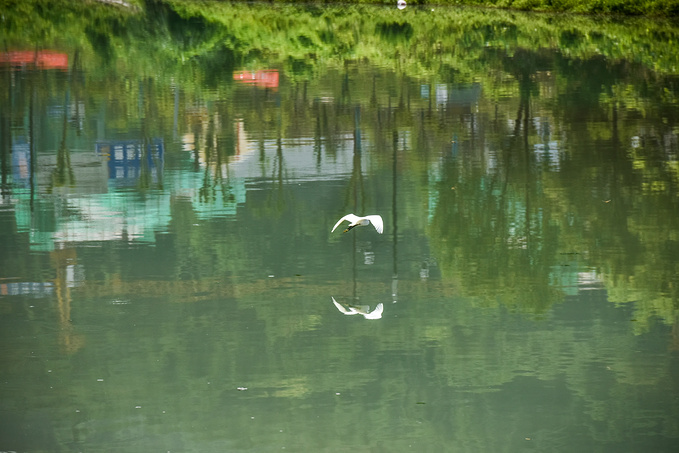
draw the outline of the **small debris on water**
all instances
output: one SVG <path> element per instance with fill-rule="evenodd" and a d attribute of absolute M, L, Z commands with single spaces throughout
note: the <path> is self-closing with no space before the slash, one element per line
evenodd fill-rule
<path fill-rule="evenodd" d="M 245 391 L 249 388 L 245 387 L 237 387 L 237 390 L 241 391 Z"/>

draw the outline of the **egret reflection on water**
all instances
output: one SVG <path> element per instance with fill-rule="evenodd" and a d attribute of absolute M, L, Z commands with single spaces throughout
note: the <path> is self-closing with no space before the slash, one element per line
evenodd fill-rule
<path fill-rule="evenodd" d="M 362 217 L 357 216 L 353 214 L 347 214 L 338 221 L 330 232 L 334 232 L 337 227 L 343 222 L 346 221 L 350 222 L 349 226 L 344 230 L 344 234 L 355 227 L 360 226 L 366 226 L 372 223 L 378 233 L 383 234 L 383 218 L 379 215 L 370 215 Z"/>
<path fill-rule="evenodd" d="M 371 313 L 370 309 L 368 305 L 355 306 L 347 305 L 346 306 L 339 303 L 331 296 L 332 300 L 334 304 L 340 312 L 346 315 L 354 315 L 358 314 L 362 315 L 366 319 L 379 319 L 382 317 L 383 309 L 383 303 L 379 303 Z"/>

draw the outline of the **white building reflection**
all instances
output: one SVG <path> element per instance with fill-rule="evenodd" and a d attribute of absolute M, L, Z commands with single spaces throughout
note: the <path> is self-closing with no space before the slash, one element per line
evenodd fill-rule
<path fill-rule="evenodd" d="M 13 179 L 16 184 L 9 203 L 14 209 L 18 229 L 29 233 L 32 251 L 50 251 L 60 248 L 60 244 L 120 240 L 154 243 L 157 232 L 166 231 L 171 219 L 171 203 L 174 196 L 189 200 L 198 219 L 235 216 L 239 205 L 245 204 L 248 190 L 262 190 L 262 183 L 279 177 L 287 183 L 320 180 L 344 180 L 350 177 L 353 164 L 353 135 L 347 134 L 338 138 L 339 146 L 335 147 L 332 154 L 319 159 L 317 145 L 312 138 L 251 140 L 242 121 L 234 121 L 235 152 L 225 159 L 217 158 L 206 143 L 191 132 L 180 136 L 179 143 L 172 143 L 177 149 L 171 168 L 166 165 L 166 144 L 162 139 L 140 140 L 99 140 L 92 150 L 73 150 L 68 153 L 68 168 L 64 169 L 55 152 L 37 152 L 37 162 L 31 163 L 30 146 L 25 138 L 16 140 L 13 146 Z M 59 185 L 54 183 L 54 173 L 70 171 L 69 183 Z"/>

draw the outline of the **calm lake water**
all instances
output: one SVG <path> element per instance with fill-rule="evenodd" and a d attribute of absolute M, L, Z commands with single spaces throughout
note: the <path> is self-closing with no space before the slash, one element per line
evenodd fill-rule
<path fill-rule="evenodd" d="M 678 29 L 671 24 L 579 18 L 461 9 L 209 5 L 192 11 L 150 2 L 144 10 L 104 5 L 72 10 L 5 11 L 2 24 L 0 144 L 0 451 L 25 452 L 401 452 L 574 452 L 675 452 L 679 447 L 679 75 Z M 370 227 L 330 230 L 347 213 L 382 215 L 384 234 Z"/>

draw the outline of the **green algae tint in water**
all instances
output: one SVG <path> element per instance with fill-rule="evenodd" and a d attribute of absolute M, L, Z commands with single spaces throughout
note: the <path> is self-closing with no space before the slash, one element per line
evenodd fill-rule
<path fill-rule="evenodd" d="M 675 451 L 679 438 L 679 379 L 677 327 L 679 212 L 675 41 L 676 29 L 661 22 L 619 22 L 477 10 L 227 5 L 219 3 L 178 8 L 156 3 L 146 11 L 77 4 L 33 11 L 31 16 L 7 7 L 2 61 L 0 252 L 0 451 L 360 451 Z M 383 216 L 384 234 L 371 227 L 329 231 L 347 213 Z"/>

